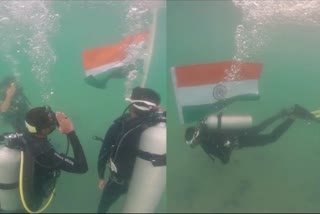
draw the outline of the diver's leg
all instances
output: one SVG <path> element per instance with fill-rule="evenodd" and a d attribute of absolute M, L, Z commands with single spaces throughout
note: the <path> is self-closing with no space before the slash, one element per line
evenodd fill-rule
<path fill-rule="evenodd" d="M 290 118 L 288 118 L 276 127 L 271 133 L 262 135 L 260 134 L 248 135 L 244 135 L 239 137 L 239 146 L 240 148 L 245 147 L 259 146 L 263 146 L 267 144 L 272 143 L 278 140 L 291 126 L 295 120 Z"/>
<path fill-rule="evenodd" d="M 254 127 L 250 128 L 247 130 L 248 134 L 252 134 L 256 133 L 256 134 L 260 132 L 266 128 L 277 120 L 281 118 L 286 115 L 286 112 L 284 111 L 280 111 L 280 112 L 261 122 L 261 123 Z"/>
<path fill-rule="evenodd" d="M 112 205 L 122 194 L 126 192 L 127 189 L 125 185 L 123 185 L 116 183 L 110 179 L 109 179 L 107 183 L 104 188 L 99 204 L 98 208 L 97 213 L 106 213 Z"/>
<path fill-rule="evenodd" d="M 248 129 L 245 131 L 249 134 L 257 134 L 263 130 L 271 124 L 277 120 L 283 117 L 287 117 L 293 119 L 298 118 L 307 120 L 316 121 L 318 122 L 317 118 L 315 118 L 315 116 L 306 109 L 301 106 L 296 104 L 294 107 L 287 109 L 285 109 L 281 111 L 277 114 L 269 118 L 262 122 L 258 125 L 254 127 Z"/>

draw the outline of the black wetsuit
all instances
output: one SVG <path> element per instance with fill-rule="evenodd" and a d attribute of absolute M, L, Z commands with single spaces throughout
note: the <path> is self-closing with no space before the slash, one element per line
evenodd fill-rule
<path fill-rule="evenodd" d="M 28 133 L 24 133 L 23 138 L 17 138 L 16 143 L 22 144 L 25 156 L 24 167 L 25 198 L 30 209 L 34 211 L 40 208 L 44 199 L 48 197 L 54 187 L 56 179 L 59 175 L 61 170 L 73 173 L 85 173 L 88 169 L 87 161 L 83 149 L 74 130 L 67 135 L 70 142 L 74 156 L 74 158 L 58 153 L 52 146 L 47 138 L 38 138 Z"/>
<path fill-rule="evenodd" d="M 117 173 L 112 172 L 110 171 L 111 174 L 103 191 L 97 211 L 99 213 L 104 213 L 108 211 L 111 206 L 120 196 L 128 191 L 128 187 L 129 181 L 132 175 L 135 161 L 138 151 L 138 147 L 141 134 L 145 129 L 151 125 L 149 116 L 131 118 L 129 114 L 125 114 L 114 121 L 113 123 L 107 132 L 100 150 L 98 161 L 98 173 L 99 179 L 104 179 L 104 175 L 107 162 L 109 163 L 109 159 L 112 158 L 117 168 Z"/>
<path fill-rule="evenodd" d="M 201 146 L 206 153 L 214 160 L 213 156 L 218 158 L 224 163 L 228 163 L 233 149 L 240 149 L 246 147 L 263 146 L 267 144 L 272 143 L 278 140 L 288 129 L 292 125 L 295 120 L 288 118 L 281 122 L 277 127 L 273 129 L 271 133 L 265 134 L 260 133 L 277 120 L 283 117 L 283 113 L 281 112 L 273 116 L 254 127 L 246 129 L 238 130 L 209 130 L 206 126 L 201 127 L 199 136 L 200 138 Z"/>

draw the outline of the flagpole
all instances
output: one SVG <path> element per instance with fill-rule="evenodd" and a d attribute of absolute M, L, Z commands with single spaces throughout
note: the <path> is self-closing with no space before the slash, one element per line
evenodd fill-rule
<path fill-rule="evenodd" d="M 158 7 L 154 7 L 154 14 L 151 31 L 149 35 L 149 40 L 147 52 L 143 69 L 143 75 L 141 85 L 141 87 L 144 87 L 147 79 L 150 68 L 151 61 L 154 47 L 154 42 L 156 29 L 157 23 L 158 11 Z"/>

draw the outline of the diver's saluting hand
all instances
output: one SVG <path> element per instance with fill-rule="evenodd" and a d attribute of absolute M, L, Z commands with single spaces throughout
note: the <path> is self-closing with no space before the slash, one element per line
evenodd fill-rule
<path fill-rule="evenodd" d="M 11 97 L 15 94 L 16 90 L 16 87 L 14 83 L 11 83 L 6 92 L 6 95 L 10 97 Z"/>
<path fill-rule="evenodd" d="M 64 113 L 60 112 L 56 112 L 56 117 L 59 124 L 59 129 L 61 133 L 66 134 L 67 134 L 73 131 L 74 129 L 74 127 L 72 122 Z"/>

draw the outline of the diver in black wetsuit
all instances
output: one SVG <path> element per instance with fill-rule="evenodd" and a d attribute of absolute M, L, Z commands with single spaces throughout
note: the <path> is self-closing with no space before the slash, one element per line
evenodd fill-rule
<path fill-rule="evenodd" d="M 163 113 L 160 108 L 160 96 L 153 90 L 146 88 L 137 87 L 133 89 L 131 97 L 129 100 L 132 103 L 128 106 L 130 113 L 124 114 L 117 119 L 116 119 L 108 130 L 104 138 L 100 151 L 98 161 L 98 166 L 99 188 L 103 191 L 97 211 L 99 213 L 104 213 L 108 211 L 110 207 L 120 196 L 128 191 L 129 182 L 133 172 L 135 158 L 137 157 L 139 140 L 142 132 L 147 128 L 156 124 L 159 122 L 159 116 Z M 104 177 L 107 162 L 110 170 L 110 175 L 107 184 Z"/>
<path fill-rule="evenodd" d="M 0 86 L 0 115 L 3 121 L 10 124 L 17 132 L 21 132 L 24 127 L 24 120 L 25 114 L 30 108 L 30 102 L 24 93 L 22 88 L 17 83 L 16 79 L 13 77 L 7 77 L 1 81 Z"/>
<path fill-rule="evenodd" d="M 185 136 L 186 143 L 193 147 L 199 144 L 212 160 L 216 157 L 221 160 L 224 164 L 228 163 L 233 149 L 240 149 L 246 147 L 263 146 L 277 141 L 289 128 L 292 125 L 296 118 L 300 118 L 320 122 L 314 115 L 299 105 L 295 105 L 294 107 L 288 110 L 284 110 L 273 116 L 267 119 L 258 125 L 254 127 L 236 130 L 209 129 L 203 121 L 200 122 L 198 126 L 194 127 L 190 127 L 186 129 Z M 285 119 L 277 127 L 273 129 L 271 133 L 265 134 L 261 134 L 261 132 L 278 119 Z"/>
<path fill-rule="evenodd" d="M 27 112 L 25 119 L 26 129 L 22 136 L 13 139 L 9 142 L 8 147 L 15 148 L 22 148 L 25 154 L 24 168 L 25 182 L 24 186 L 25 186 L 24 192 L 29 209 L 33 210 L 38 210 L 42 204 L 43 200 L 49 196 L 55 186 L 56 181 L 59 175 L 61 170 L 73 173 L 84 174 L 88 169 L 87 161 L 84 152 L 74 129 L 72 121 L 63 113 L 59 112 L 53 112 L 48 106 L 34 108 Z M 48 135 L 54 131 L 58 126 L 60 131 L 60 132 L 66 135 L 68 140 L 71 145 L 73 151 L 74 157 L 67 156 L 67 154 L 61 154 L 56 151 L 50 143 Z"/>

